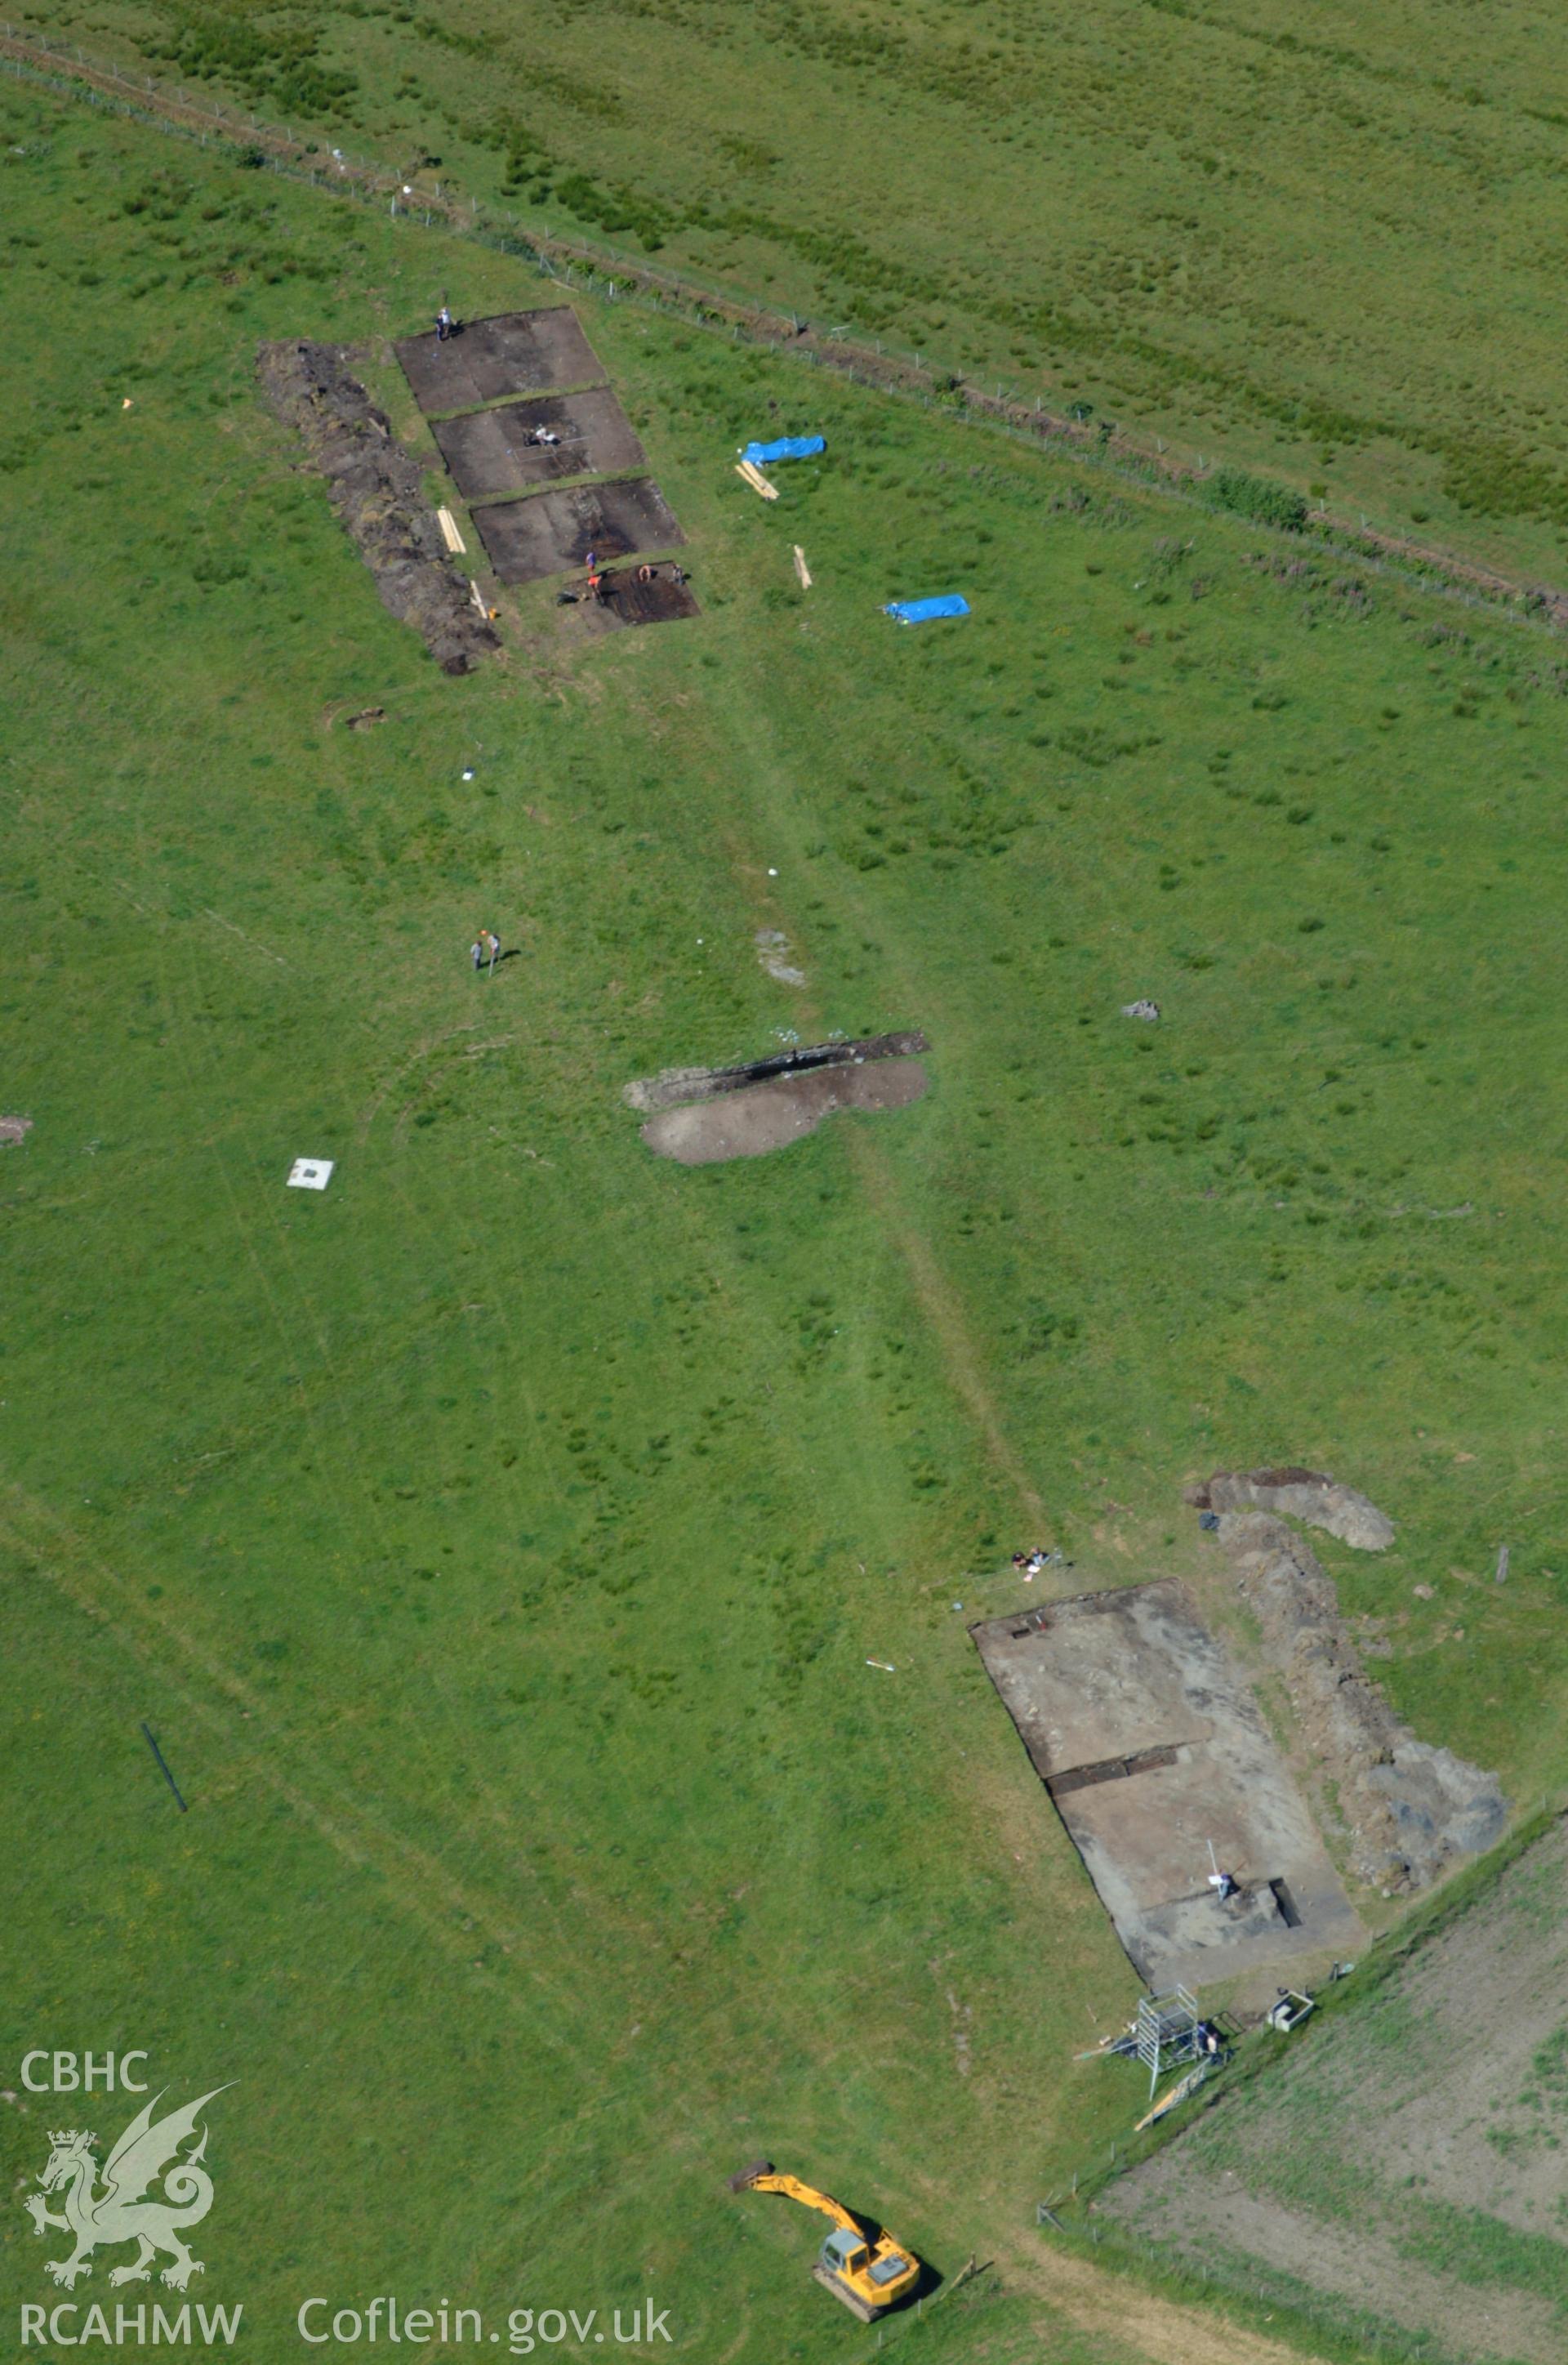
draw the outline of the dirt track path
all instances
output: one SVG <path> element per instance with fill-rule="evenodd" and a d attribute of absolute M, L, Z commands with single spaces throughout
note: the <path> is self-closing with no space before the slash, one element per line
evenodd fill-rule
<path fill-rule="evenodd" d="M 1006 2285 L 1028 2292 L 1062 2311 L 1081 2328 L 1112 2341 L 1136 2344 L 1151 2365 L 1326 2365 L 1326 2360 L 1237 2323 L 1215 2307 L 1188 2305 L 1166 2299 L 1066 2250 L 1046 2251 L 1023 2235 L 998 2248 L 997 2265 Z"/>
<path fill-rule="evenodd" d="M 859 1185 L 876 1207 L 882 1228 L 901 1251 L 918 1306 L 929 1327 L 950 1384 L 968 1413 L 988 1461 L 1015 1494 L 1025 1533 L 1043 1533 L 1049 1523 L 1047 1508 L 1008 1433 L 1001 1409 L 986 1379 L 969 1318 L 930 1242 L 903 1206 L 893 1164 L 870 1126 L 857 1123 L 846 1127 L 848 1158 Z M 767 811 L 776 785 L 787 782 L 786 795 L 801 813 L 811 814 L 811 800 L 782 747 L 760 748 L 756 718 L 766 708 L 761 704 L 750 712 L 749 727 L 729 731 L 726 760 L 734 776 L 751 781 L 742 810 L 750 816 Z M 792 946 L 808 940 L 810 933 L 781 891 L 770 887 L 756 829 L 727 832 L 725 849 L 733 879 L 745 902 L 753 929 L 780 928 Z M 828 1021 L 816 994 L 807 988 L 798 997 L 797 1022 L 809 1040 L 819 1039 Z M 850 890 L 845 899 L 863 934 L 871 922 Z M 904 998 L 908 1010 L 917 1012 L 920 999 L 911 981 Z"/>
<path fill-rule="evenodd" d="M 881 1147 L 866 1127 L 855 1126 L 849 1137 L 849 1156 L 867 1196 L 875 1204 L 887 1235 L 896 1242 L 904 1260 L 917 1300 L 937 1342 L 948 1378 L 984 1440 L 990 1459 L 1014 1489 L 1026 1518 L 1027 1533 L 1043 1533 L 1049 1521 L 1047 1508 L 1007 1434 L 999 1408 L 985 1379 L 961 1303 L 942 1270 L 929 1241 L 902 1209 L 894 1175 Z"/>

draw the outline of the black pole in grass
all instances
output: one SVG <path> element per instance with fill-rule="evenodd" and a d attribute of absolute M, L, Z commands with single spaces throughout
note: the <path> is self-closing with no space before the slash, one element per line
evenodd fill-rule
<path fill-rule="evenodd" d="M 188 1811 L 187 1804 L 183 1798 L 155 1738 L 147 1723 L 144 1720 L 140 1727 L 148 1744 L 181 1812 Z"/>

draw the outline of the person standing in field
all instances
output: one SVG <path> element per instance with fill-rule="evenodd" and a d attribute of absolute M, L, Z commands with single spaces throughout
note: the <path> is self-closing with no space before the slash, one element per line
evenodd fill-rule
<path fill-rule="evenodd" d="M 481 927 L 471 948 L 471 961 L 476 971 L 487 966 L 492 967 L 501 952 L 500 940 L 494 931 L 487 927 Z"/>

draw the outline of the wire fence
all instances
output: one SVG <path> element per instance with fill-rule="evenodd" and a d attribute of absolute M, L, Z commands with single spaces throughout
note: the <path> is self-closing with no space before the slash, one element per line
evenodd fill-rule
<path fill-rule="evenodd" d="M 907 2307 L 877 2324 L 875 2345 L 863 2365 L 872 2365 L 872 2359 L 888 2346 L 930 2323 L 957 2294 L 968 2288 L 973 2300 L 991 2270 L 980 2264 L 973 2253 L 958 2272 L 935 2292 L 918 2296 L 913 2307 Z"/>
<path fill-rule="evenodd" d="M 296 133 L 296 129 L 91 57 L 80 47 L 0 21 L 0 69 L 137 119 L 173 136 L 232 149 L 245 161 L 370 208 L 448 231 L 531 265 L 558 284 L 607 300 L 642 303 L 708 332 L 790 354 L 808 367 L 824 367 L 868 387 L 1038 449 L 1046 445 L 1105 476 L 1204 509 L 1205 481 L 1216 473 L 1206 455 L 1183 456 L 1156 436 L 1152 448 L 1113 424 L 1059 413 L 1001 378 L 979 382 L 919 348 L 882 335 L 852 335 L 853 321 L 825 328 L 684 266 L 678 273 L 450 187 Z M 1503 620 L 1554 627 L 1568 627 L 1568 595 L 1534 586 L 1361 523 L 1354 527 L 1319 509 L 1299 532 L 1247 520 L 1259 535 L 1297 550 L 1305 545 Z"/>

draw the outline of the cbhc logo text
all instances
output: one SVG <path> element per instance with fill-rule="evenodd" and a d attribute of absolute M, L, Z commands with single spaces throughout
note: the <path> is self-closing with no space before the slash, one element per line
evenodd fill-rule
<path fill-rule="evenodd" d="M 132 2069 L 145 2065 L 147 2052 L 134 2050 L 116 2056 L 112 2051 L 99 2056 L 60 2051 L 33 2050 L 24 2056 L 21 2065 L 22 2084 L 32 2093 L 116 2090 L 138 2093 L 148 2091 L 147 2084 L 131 2076 Z M 43 2065 L 43 2074 L 34 2075 L 36 2065 Z"/>

